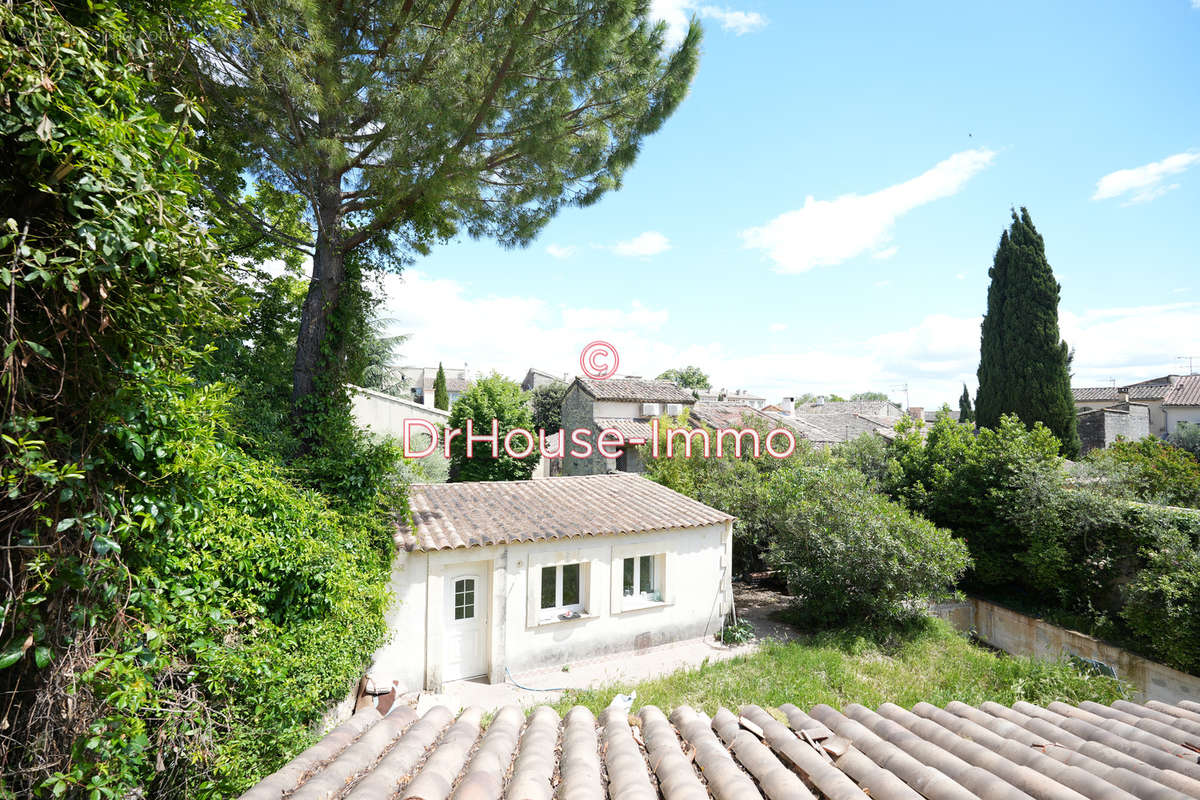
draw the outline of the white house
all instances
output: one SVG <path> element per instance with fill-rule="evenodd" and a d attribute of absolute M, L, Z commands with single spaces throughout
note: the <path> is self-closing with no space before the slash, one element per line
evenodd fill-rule
<path fill-rule="evenodd" d="M 1180 422 L 1186 422 L 1192 424 L 1200 424 L 1200 375 L 1181 376 L 1171 387 L 1170 391 L 1161 402 L 1164 415 L 1164 426 L 1167 434 L 1174 434 Z"/>
<path fill-rule="evenodd" d="M 731 602 L 731 516 L 634 474 L 617 473 L 523 481 L 414 485 L 410 490 L 411 524 L 398 527 L 391 583 L 395 602 L 386 617 L 393 637 L 376 655 L 370 673 L 377 686 L 398 681 L 401 690 L 439 690 L 444 681 L 483 676 L 491 682 L 505 681 L 505 669 L 515 672 L 718 633 Z"/>

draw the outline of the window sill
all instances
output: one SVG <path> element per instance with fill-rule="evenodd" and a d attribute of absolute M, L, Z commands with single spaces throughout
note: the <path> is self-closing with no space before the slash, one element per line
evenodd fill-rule
<path fill-rule="evenodd" d="M 657 601 L 633 599 L 629 599 L 622 603 L 621 607 L 616 613 L 621 614 L 668 607 L 673 605 L 673 601 L 666 600 L 662 601 Z"/>
<path fill-rule="evenodd" d="M 590 613 L 583 612 L 578 615 L 566 619 L 562 619 L 557 616 L 541 618 L 537 620 L 535 627 L 539 628 L 556 625 L 565 624 L 589 620 L 598 618 L 599 615 Z"/>

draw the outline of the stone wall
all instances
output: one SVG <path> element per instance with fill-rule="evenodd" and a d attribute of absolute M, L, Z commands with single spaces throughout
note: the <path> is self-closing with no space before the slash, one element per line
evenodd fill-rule
<path fill-rule="evenodd" d="M 1121 403 L 1101 409 L 1078 414 L 1078 430 L 1081 442 L 1081 456 L 1092 450 L 1106 447 L 1121 439 L 1129 441 L 1136 441 L 1150 435 L 1150 419 L 1148 406 L 1136 403 Z"/>
<path fill-rule="evenodd" d="M 967 602 L 939 604 L 932 609 L 935 614 L 950 622 L 957 630 L 974 633 L 983 642 L 1011 654 L 1050 660 L 1073 656 L 1099 662 L 1112 668 L 1120 678 L 1130 683 L 1134 689 L 1134 701 L 1143 703 L 1151 699 L 1173 704 L 1181 700 L 1200 701 L 1200 678 L 1149 660 L 1123 649 L 1078 632 L 1069 630 L 977 598 L 970 598 Z"/>
<path fill-rule="evenodd" d="M 595 400 L 580 389 L 577 382 L 570 387 L 563 400 L 561 423 L 564 437 L 564 457 L 562 461 L 562 474 L 567 476 L 578 475 L 602 474 L 607 472 L 607 461 L 595 451 L 595 444 L 599 432 L 594 422 L 594 410 Z M 571 436 L 576 429 L 585 429 L 591 431 L 590 443 L 593 448 L 592 456 L 585 458 L 576 458 L 569 454 L 574 449 L 582 449 L 572 443 Z"/>

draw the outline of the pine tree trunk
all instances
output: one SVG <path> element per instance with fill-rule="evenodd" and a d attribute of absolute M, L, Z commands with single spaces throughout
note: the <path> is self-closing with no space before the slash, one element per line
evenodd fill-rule
<path fill-rule="evenodd" d="M 338 242 L 340 190 L 334 185 L 322 191 L 317 211 L 318 218 L 316 244 L 314 251 L 312 274 L 301 314 L 293 376 L 292 404 L 298 426 L 303 431 L 303 423 L 311 408 L 305 401 L 317 391 L 317 379 L 325 361 L 323 354 L 330 331 L 330 319 L 335 309 L 345 277 L 345 257 Z"/>

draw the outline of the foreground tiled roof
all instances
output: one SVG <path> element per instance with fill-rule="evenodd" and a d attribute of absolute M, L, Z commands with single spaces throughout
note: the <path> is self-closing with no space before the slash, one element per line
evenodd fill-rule
<path fill-rule="evenodd" d="M 875 711 L 851 704 L 841 712 L 822 704 L 806 713 L 788 704 L 771 713 L 750 704 L 736 713 L 721 708 L 712 719 L 684 705 L 667 716 L 655 706 L 643 706 L 635 717 L 611 707 L 597 719 L 580 706 L 563 717 L 544 705 L 527 717 L 516 707 L 502 708 L 483 731 L 481 709 L 469 708 L 456 717 L 442 706 L 420 716 L 403 706 L 382 718 L 374 708 L 365 709 L 242 796 L 242 800 L 396 798 L 430 800 L 605 800 L 798 799 L 875 800 L 1185 800 L 1200 797 L 1200 769 L 1195 748 L 1200 741 L 1200 704 L 1183 701 L 1177 707 L 1152 701 L 1142 705 L 1121 701 L 1112 705 L 1052 703 L 1046 708 L 1020 702 L 1010 708 L 990 702 L 976 707 L 953 701 L 943 709 L 921 702 L 910 711 L 889 703 Z"/>
<path fill-rule="evenodd" d="M 594 380 L 581 377 L 576 380 L 587 393 L 598 400 L 689 404 L 695 402 L 694 396 L 670 381 L 626 378 L 612 378 L 605 380 Z"/>
<path fill-rule="evenodd" d="M 412 485 L 408 496 L 415 529 L 403 526 L 397 530 L 397 543 L 407 550 L 439 550 L 498 544 L 562 539 L 588 535 L 616 534 L 698 527 L 733 520 L 731 516 L 635 474 L 617 473 L 598 475 L 554 477 L 528 481 L 474 482 Z"/>
<path fill-rule="evenodd" d="M 1174 406 L 1195 406 L 1200 405 L 1200 375 L 1181 376 L 1163 399 L 1163 405 Z"/>

